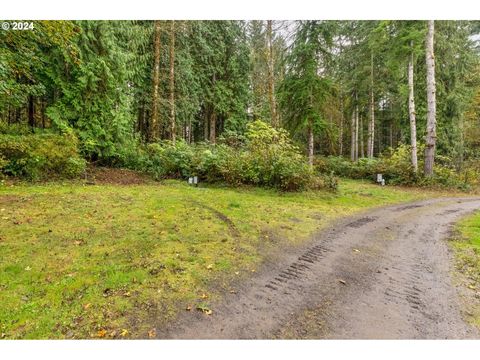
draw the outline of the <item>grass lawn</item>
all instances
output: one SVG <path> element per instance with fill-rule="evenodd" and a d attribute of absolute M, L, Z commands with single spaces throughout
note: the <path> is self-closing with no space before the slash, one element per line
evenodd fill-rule
<path fill-rule="evenodd" d="M 281 194 L 276 191 L 256 188 L 192 187 L 178 181 L 125 186 L 113 185 L 84 185 L 79 183 L 21 184 L 0 186 L 0 332 L 2 338 L 124 338 L 153 336 L 153 326 L 172 320 L 179 311 L 202 309 L 207 315 L 210 311 L 209 302 L 228 290 L 233 279 L 249 276 L 256 269 L 271 248 L 303 242 L 313 232 L 323 227 L 332 220 L 367 208 L 441 195 L 437 192 L 377 186 L 366 182 L 342 180 L 338 193 L 310 192 Z M 479 216 L 476 231 L 476 243 L 478 248 L 480 236 Z"/>
<path fill-rule="evenodd" d="M 456 256 L 456 264 L 459 271 L 463 274 L 462 285 L 465 285 L 466 291 L 471 293 L 467 295 L 467 302 L 466 306 L 468 319 L 471 323 L 480 328 L 480 212 L 477 212 L 472 215 L 462 220 L 457 226 L 457 230 L 456 235 L 452 243 Z"/>

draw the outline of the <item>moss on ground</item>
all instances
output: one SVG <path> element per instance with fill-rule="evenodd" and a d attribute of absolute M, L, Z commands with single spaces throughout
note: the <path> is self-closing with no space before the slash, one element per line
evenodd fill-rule
<path fill-rule="evenodd" d="M 480 329 L 480 212 L 477 212 L 465 218 L 457 224 L 454 238 L 451 243 L 455 253 L 457 270 L 462 274 L 460 284 L 464 287 L 465 301 L 465 313 L 468 321 Z"/>

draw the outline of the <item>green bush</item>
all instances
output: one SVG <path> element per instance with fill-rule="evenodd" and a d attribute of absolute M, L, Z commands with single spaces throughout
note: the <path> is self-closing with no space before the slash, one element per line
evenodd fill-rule
<path fill-rule="evenodd" d="M 29 135 L 0 135 L 0 169 L 3 174 L 35 180 L 40 180 L 50 178 L 74 178 L 83 172 L 85 168 L 85 161 L 79 156 L 78 149 L 78 140 L 74 135 L 70 134 L 61 135 L 51 134 L 33 134 Z"/>
<path fill-rule="evenodd" d="M 323 182 L 316 177 L 308 166 L 306 160 L 292 143 L 286 131 L 275 129 L 259 120 L 249 124 L 245 136 L 241 136 L 234 133 L 227 133 L 217 145 L 202 143 L 191 145 L 179 139 L 174 145 L 171 141 L 165 141 L 153 144 L 128 147 L 122 151 L 114 158 L 110 159 L 111 165 L 129 168 L 151 174 L 156 178 L 186 178 L 190 176 L 198 176 L 202 181 L 211 182 L 223 182 L 232 185 L 248 184 L 276 188 L 286 191 L 293 191 L 311 187 L 325 186 L 332 188 L 331 180 Z"/>
<path fill-rule="evenodd" d="M 356 179 L 369 179 L 375 182 L 376 174 L 381 173 L 388 184 L 405 185 L 413 185 L 435 187 L 455 188 L 466 190 L 479 182 L 479 172 L 472 166 L 467 166 L 460 173 L 452 167 L 453 161 L 449 157 L 437 155 L 434 167 L 434 175 L 430 177 L 422 176 L 423 162 L 422 156 L 424 147 L 420 146 L 418 150 L 419 158 L 418 166 L 420 171 L 416 174 L 411 163 L 411 157 L 410 146 L 405 145 L 401 145 L 395 149 L 388 148 L 380 157 L 372 159 L 362 158 L 356 162 L 352 162 L 342 157 L 323 157 L 316 159 L 315 163 L 317 170 L 321 173 L 333 173 L 339 176 Z"/>

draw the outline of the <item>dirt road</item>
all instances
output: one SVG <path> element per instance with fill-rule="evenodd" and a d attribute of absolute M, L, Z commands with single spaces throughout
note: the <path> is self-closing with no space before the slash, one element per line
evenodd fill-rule
<path fill-rule="evenodd" d="M 240 286 L 234 294 L 227 294 L 222 302 L 213 306 L 214 313 L 208 316 L 198 312 L 186 312 L 172 328 L 157 332 L 160 338 L 213 339 L 294 338 L 376 339 L 431 339 L 480 338 L 480 334 L 462 320 L 459 298 L 451 279 L 452 261 L 446 242 L 451 226 L 459 217 L 480 208 L 480 199 L 438 199 L 394 206 L 376 210 L 339 222 L 317 235 L 304 247 L 272 259 L 257 275 Z"/>

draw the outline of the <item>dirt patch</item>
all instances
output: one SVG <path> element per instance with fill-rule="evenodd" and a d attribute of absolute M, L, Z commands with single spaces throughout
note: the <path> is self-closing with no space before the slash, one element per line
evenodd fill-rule
<path fill-rule="evenodd" d="M 376 220 L 378 218 L 376 217 L 365 217 L 354 221 L 346 225 L 347 226 L 353 228 L 359 228 L 366 224 L 367 224 Z"/>
<path fill-rule="evenodd" d="M 3 205 L 7 205 L 12 204 L 12 203 L 21 201 L 21 197 L 16 195 L 1 195 L 0 198 L 0 206 Z"/>
<path fill-rule="evenodd" d="M 197 201 L 190 201 L 200 207 L 208 210 L 214 214 L 217 218 L 225 223 L 228 227 L 231 233 L 234 238 L 239 238 L 240 234 L 233 221 L 224 214 L 221 212 L 205 204 L 201 203 Z"/>
<path fill-rule="evenodd" d="M 409 205 L 397 208 L 396 211 L 401 211 L 413 209 L 422 207 L 424 205 L 415 204 L 411 204 L 413 205 Z"/>
<path fill-rule="evenodd" d="M 153 182 L 151 181 L 153 180 L 146 175 L 131 170 L 125 169 L 114 168 L 100 167 L 90 166 L 86 171 L 86 182 L 93 185 L 98 184 L 130 185 L 139 185 Z"/>

